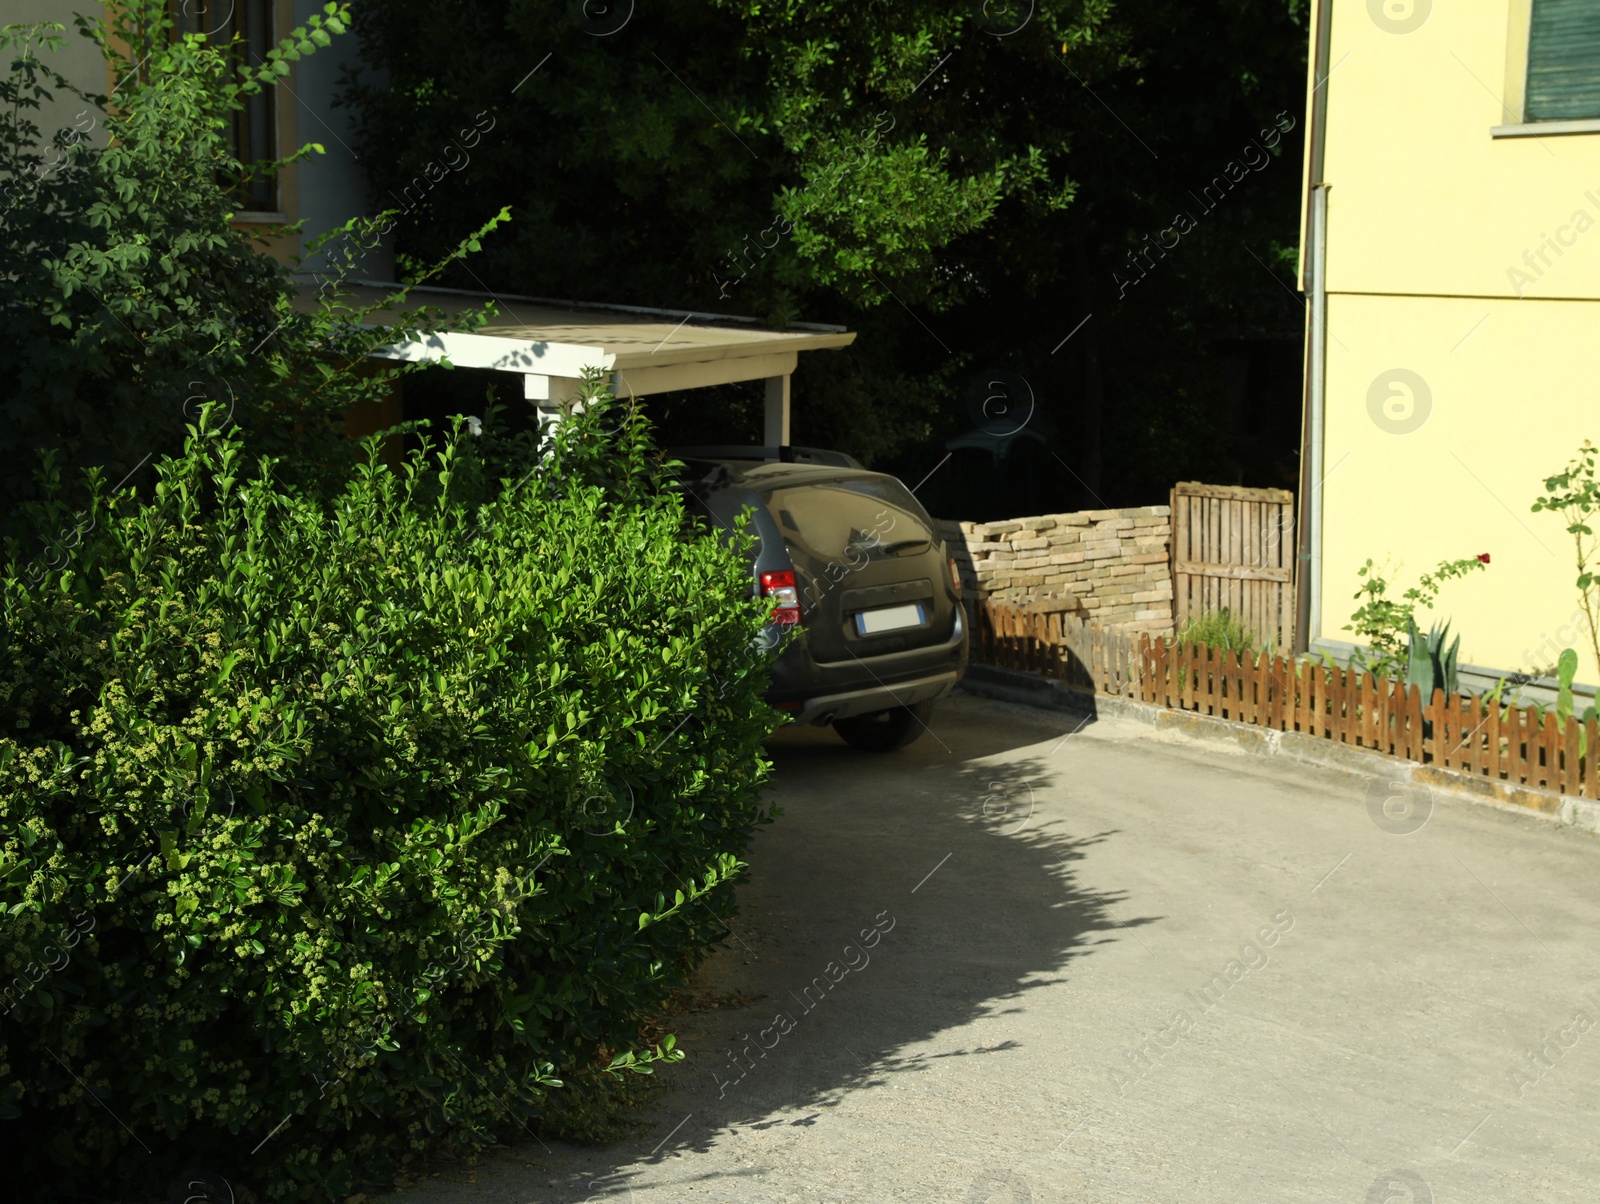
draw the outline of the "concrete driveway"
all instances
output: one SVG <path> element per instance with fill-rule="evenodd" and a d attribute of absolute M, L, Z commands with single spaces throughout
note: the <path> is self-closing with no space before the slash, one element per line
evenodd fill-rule
<path fill-rule="evenodd" d="M 721 1201 L 1254 1202 L 1593 1201 L 1600 1172 L 1595 1135 L 1600 1046 L 1600 843 L 1585 833 L 1439 795 L 1425 824 L 1369 806 L 1368 781 L 1184 741 L 1116 720 L 1089 723 L 960 696 L 941 705 L 932 735 L 891 756 L 857 755 L 822 729 L 782 733 L 772 744 L 783 817 L 758 837 L 735 939 L 706 969 L 701 990 L 760 997 L 753 1004 L 695 1012 L 678 1027 L 687 1062 L 670 1069 L 650 1136 L 606 1150 L 524 1145 L 428 1180 L 403 1198 L 433 1202 Z"/>

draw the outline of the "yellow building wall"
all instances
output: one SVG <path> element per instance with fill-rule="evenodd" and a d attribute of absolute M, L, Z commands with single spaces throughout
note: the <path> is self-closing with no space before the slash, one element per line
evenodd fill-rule
<path fill-rule="evenodd" d="M 1332 6 L 1323 180 L 1328 184 L 1325 440 L 1319 637 L 1344 641 L 1364 561 L 1392 562 L 1392 597 L 1442 560 L 1490 553 L 1490 568 L 1446 585 L 1431 620 L 1452 619 L 1465 662 L 1510 671 L 1548 671 L 1564 645 L 1579 649 L 1579 681 L 1600 682 L 1579 602 L 1572 540 L 1558 515 L 1530 511 L 1547 475 L 1563 469 L 1585 437 L 1600 445 L 1600 133 L 1495 138 L 1492 128 L 1519 122 L 1529 0 L 1318 0 Z M 1426 418 L 1408 432 L 1403 420 L 1414 389 L 1394 371 L 1413 373 Z"/>
<path fill-rule="evenodd" d="M 1321 636 L 1352 640 L 1342 628 L 1357 605 L 1358 569 L 1368 558 L 1401 566 L 1391 578 L 1393 597 L 1440 561 L 1490 553 L 1490 567 L 1444 586 L 1433 619 L 1452 619 L 1464 662 L 1512 671 L 1548 670 L 1563 645 L 1580 651 L 1579 681 L 1600 681 L 1579 607 L 1572 539 L 1558 515 L 1530 512 L 1547 475 L 1563 469 L 1584 437 L 1600 443 L 1600 302 L 1336 295 L 1329 298 Z M 1391 386 L 1395 368 L 1416 373 L 1423 390 Z M 1407 434 L 1408 405 L 1426 420 Z"/>
<path fill-rule="evenodd" d="M 1329 184 L 1327 285 L 1331 292 L 1417 293 L 1491 297 L 1600 298 L 1600 133 L 1492 138 L 1490 128 L 1520 119 L 1520 96 L 1507 93 L 1510 45 L 1525 45 L 1527 0 L 1390 0 L 1385 8 L 1397 13 L 1427 9 L 1426 21 L 1410 33 L 1389 32 L 1364 0 L 1333 0 L 1324 178 Z"/>

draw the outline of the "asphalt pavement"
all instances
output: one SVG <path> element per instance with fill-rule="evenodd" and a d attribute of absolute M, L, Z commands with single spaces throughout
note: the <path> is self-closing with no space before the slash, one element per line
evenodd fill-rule
<path fill-rule="evenodd" d="M 758 836 L 734 934 L 695 983 L 704 996 L 752 1002 L 692 1012 L 677 1027 L 686 1061 L 666 1070 L 647 1136 L 598 1150 L 529 1141 L 433 1176 L 397 1198 L 434 1204 L 925 1201 L 987 1203 L 1319 1201 L 1382 1204 L 1593 1201 L 1600 1179 L 1595 1130 L 1600 1091 L 1600 840 L 1583 832 L 1438 793 L 1396 801 L 1368 779 L 1192 742 L 1119 719 L 1091 722 L 965 696 L 943 702 L 927 736 L 894 755 L 857 754 L 823 728 L 780 733 L 771 743 L 781 818 Z"/>

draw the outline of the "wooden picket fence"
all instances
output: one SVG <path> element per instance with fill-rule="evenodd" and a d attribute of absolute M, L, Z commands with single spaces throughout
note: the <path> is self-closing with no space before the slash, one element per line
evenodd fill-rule
<path fill-rule="evenodd" d="M 1177 646 L 1160 637 L 1100 629 L 1071 614 L 978 601 L 972 605 L 973 659 L 1000 667 L 1027 670 L 1103 694 L 1329 740 L 1399 758 L 1585 798 L 1600 798 L 1600 772 L 1595 765 L 1600 729 L 1595 718 L 1562 724 L 1553 712 L 1491 704 L 1482 699 L 1436 691 L 1425 703 L 1417 687 L 1341 667 L 1193 645 Z"/>
<path fill-rule="evenodd" d="M 974 604 L 972 656 L 981 662 L 1001 667 L 1037 672 L 1078 687 L 1113 696 L 1137 698 L 1141 674 L 1140 645 L 1137 639 L 1123 632 L 1100 628 L 1074 615 L 1040 608 L 1018 607 L 980 601 Z"/>

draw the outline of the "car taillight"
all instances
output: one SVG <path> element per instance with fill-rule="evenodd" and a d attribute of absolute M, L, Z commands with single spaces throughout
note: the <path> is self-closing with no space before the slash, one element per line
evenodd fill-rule
<path fill-rule="evenodd" d="M 761 596 L 773 598 L 776 603 L 770 621 L 777 624 L 799 624 L 801 620 L 798 592 L 793 571 L 781 571 L 760 573 Z"/>
<path fill-rule="evenodd" d="M 948 568 L 953 589 L 958 598 L 961 594 L 962 590 L 962 584 L 960 571 L 957 560 L 952 557 L 948 559 Z"/>

